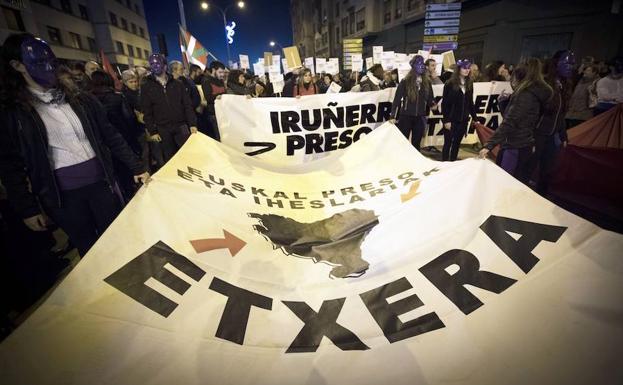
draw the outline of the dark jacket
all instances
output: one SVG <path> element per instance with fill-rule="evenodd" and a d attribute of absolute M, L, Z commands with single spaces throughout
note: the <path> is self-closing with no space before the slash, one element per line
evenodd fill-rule
<path fill-rule="evenodd" d="M 201 86 L 203 91 L 204 97 L 206 101 L 207 105 L 206 109 L 209 115 L 215 115 L 215 100 L 217 96 L 226 93 L 226 89 L 223 81 L 209 75 L 205 75 Z"/>
<path fill-rule="evenodd" d="M 477 118 L 476 111 L 473 101 L 473 87 L 464 93 L 461 89 L 456 87 L 449 81 L 445 83 L 443 90 L 442 109 L 443 118 L 442 119 L 443 123 L 454 122 L 462 122 L 467 121 L 470 115 L 474 121 Z"/>
<path fill-rule="evenodd" d="M 130 104 L 122 94 L 114 91 L 112 88 L 106 89 L 93 90 L 93 93 L 103 105 L 106 111 L 109 122 L 117 129 L 136 154 L 140 154 L 141 150 L 139 143 L 138 137 L 144 134 L 143 128 L 138 124 L 133 109 Z"/>
<path fill-rule="evenodd" d="M 504 117 L 502 122 L 484 147 L 490 150 L 499 144 L 504 148 L 520 148 L 531 146 L 534 142 L 534 137 L 533 133 L 536 126 L 542 115 L 545 106 L 551 96 L 550 90 L 544 86 L 536 84 L 511 95 L 509 103 L 504 112 Z"/>
<path fill-rule="evenodd" d="M 403 79 L 398 85 L 392 105 L 391 117 L 396 119 L 399 111 L 400 115 L 411 116 L 427 116 L 430 108 L 434 103 L 434 96 L 431 82 L 427 82 L 428 86 L 426 87 L 422 84 L 420 84 L 415 100 L 411 100 L 408 96 L 405 79 Z"/>
<path fill-rule="evenodd" d="M 16 106 L 0 112 L 0 178 L 6 189 L 10 202 L 18 214 L 23 218 L 28 218 L 41 213 L 36 196 L 47 206 L 60 207 L 62 204 L 51 160 L 48 155 L 48 143 L 46 129 L 43 122 L 35 110 L 20 106 Z M 70 103 L 81 122 L 85 133 L 95 153 L 103 168 L 107 183 L 112 186 L 115 181 L 111 154 L 123 163 L 136 175 L 142 174 L 146 171 L 141 161 L 132 151 L 122 137 L 107 119 L 105 110 L 95 97 L 85 93 L 80 95 Z"/>
<path fill-rule="evenodd" d="M 534 131 L 534 135 L 545 135 L 545 136 L 557 134 L 559 135 L 562 141 L 567 141 L 565 117 L 567 110 L 568 102 L 565 97 L 562 86 L 558 81 L 552 86 L 553 94 L 546 104 L 544 108 L 543 114 Z"/>
<path fill-rule="evenodd" d="M 139 90 L 134 91 L 130 89 L 125 86 L 123 86 L 122 91 L 121 91 L 129 105 L 132 109 L 141 112 L 141 110 L 139 98 Z"/>
<path fill-rule="evenodd" d="M 189 96 L 181 82 L 169 76 L 166 85 L 166 89 L 161 84 L 153 75 L 149 75 L 141 86 L 140 97 L 140 102 L 144 118 L 145 125 L 150 134 L 154 135 L 158 133 L 159 129 L 163 129 L 182 126 L 180 125 L 196 126 L 196 116 L 191 104 Z"/>
<path fill-rule="evenodd" d="M 234 83 L 229 83 L 228 81 L 227 88 L 227 94 L 242 95 L 250 95 L 251 93 L 249 89 L 244 86 L 240 84 Z"/>
<path fill-rule="evenodd" d="M 189 96 L 193 110 L 194 110 L 200 105 L 201 101 L 201 97 L 197 88 L 194 82 L 188 78 L 182 76 L 178 79 L 181 81 Z"/>

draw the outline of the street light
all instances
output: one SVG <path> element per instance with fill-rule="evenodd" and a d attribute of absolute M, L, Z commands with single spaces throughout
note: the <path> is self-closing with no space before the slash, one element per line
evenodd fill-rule
<path fill-rule="evenodd" d="M 222 14 L 224 26 L 225 30 L 227 30 L 227 19 L 226 14 L 229 9 L 234 5 L 231 4 L 223 9 L 217 5 L 213 4 L 212 6 L 218 10 Z M 225 36 L 226 47 L 227 49 L 228 65 L 231 60 L 229 44 L 227 34 Z M 200 3 L 200 8 L 205 11 L 208 11 L 210 7 L 209 3 L 205 1 Z M 238 1 L 236 4 L 238 8 L 242 9 L 245 8 L 245 1 Z"/>

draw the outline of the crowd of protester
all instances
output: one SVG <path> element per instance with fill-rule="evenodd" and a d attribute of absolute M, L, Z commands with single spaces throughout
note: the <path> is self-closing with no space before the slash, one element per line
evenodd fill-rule
<path fill-rule="evenodd" d="M 230 69 L 218 61 L 212 61 L 206 69 L 191 64 L 187 70 L 180 61 L 167 62 L 161 54 L 149 56 L 149 69 L 137 66 L 121 72 L 121 88 L 116 85 L 116 79 L 96 62 L 59 64 L 47 43 L 28 34 L 18 34 L 7 37 L 2 46 L 0 64 L 0 203 L 2 226 L 2 264 L 4 293 L 25 293 L 20 296 L 2 296 L 2 316 L 12 309 L 22 309 L 33 302 L 69 263 L 61 256 L 74 246 L 83 257 L 144 182 L 172 157 L 192 134 L 200 132 L 220 141 L 214 103 L 222 94 L 242 95 L 248 98 L 278 96 L 298 98 L 329 92 L 366 92 L 396 87 L 390 118 L 418 150 L 430 110 L 441 110 L 444 140 L 442 161 L 457 160 L 460 144 L 470 125 L 477 121 L 473 98 L 473 83 L 485 81 L 510 81 L 514 93 L 500 96 L 499 104 L 505 118 L 479 154 L 485 157 L 496 145 L 502 146 L 496 162 L 525 184 L 537 169 L 536 191 L 545 194 L 556 152 L 566 141 L 566 130 L 623 102 L 623 59 L 617 58 L 605 64 L 586 56 L 578 66 L 571 51 L 561 51 L 545 61 L 532 57 L 515 66 L 498 61 L 489 63 L 481 70 L 477 64 L 463 58 L 438 76 L 436 61 L 417 55 L 410 60 L 411 70 L 403 79 L 398 79 L 398 70 L 386 71 L 381 64 L 375 64 L 365 72 L 315 73 L 311 69 L 301 68 L 286 74 L 279 93 L 267 74 L 252 74 L 248 70 Z M 69 237 L 69 245 L 57 245 L 52 232 L 60 227 Z M 443 96 L 440 103 L 435 102 L 432 85 L 443 84 Z M 5 316 L 0 327 L 8 329 Z M 26 252 L 30 259 L 21 258 Z"/>

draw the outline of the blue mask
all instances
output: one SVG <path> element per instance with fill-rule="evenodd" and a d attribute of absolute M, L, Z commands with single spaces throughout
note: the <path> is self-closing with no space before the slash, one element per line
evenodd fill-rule
<path fill-rule="evenodd" d="M 162 74 L 166 72 L 167 67 L 165 58 L 160 54 L 151 54 L 148 61 L 150 66 L 151 72 L 157 76 L 161 76 Z"/>
<path fill-rule="evenodd" d="M 557 66 L 557 74 L 562 78 L 568 79 L 573 76 L 574 71 L 574 67 L 576 63 L 574 53 L 571 51 L 565 51 L 558 61 Z"/>
<path fill-rule="evenodd" d="M 21 55 L 22 61 L 30 77 L 38 84 L 43 87 L 48 89 L 55 88 L 58 82 L 57 78 L 58 60 L 48 44 L 43 40 L 33 37 L 29 37 L 22 42 L 21 47 Z"/>
<path fill-rule="evenodd" d="M 419 55 L 416 55 L 412 60 L 410 63 L 413 70 L 417 75 L 422 75 L 425 73 L 426 69 L 425 63 L 423 57 Z"/>

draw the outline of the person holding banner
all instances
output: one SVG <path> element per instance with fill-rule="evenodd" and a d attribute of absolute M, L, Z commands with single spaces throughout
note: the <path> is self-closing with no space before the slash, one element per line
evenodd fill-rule
<path fill-rule="evenodd" d="M 442 104 L 444 144 L 442 151 L 442 161 L 455 161 L 458 155 L 460 144 L 467 131 L 467 126 L 471 115 L 473 125 L 477 118 L 476 111 L 473 100 L 473 82 L 469 76 L 471 64 L 469 60 L 464 59 L 456 62 L 456 69 L 452 74 L 450 78 L 445 84 L 443 90 Z"/>
<path fill-rule="evenodd" d="M 570 80 L 575 71 L 575 56 L 573 51 L 557 51 L 552 58 L 548 60 L 544 70 L 544 78 L 553 91 L 553 95 L 546 105 L 539 123 L 535 129 L 535 150 L 531 162 L 531 173 L 538 169 L 536 184 L 536 192 L 542 195 L 546 195 L 555 164 L 555 160 L 562 145 L 566 145 L 567 139 L 565 116 L 567 112 L 571 91 L 571 84 Z"/>
<path fill-rule="evenodd" d="M 298 97 L 302 96 L 318 94 L 319 93 L 317 89 L 316 84 L 312 82 L 312 77 L 310 69 L 305 68 L 301 70 L 297 83 L 294 86 L 293 92 L 293 96 L 298 98 Z"/>
<path fill-rule="evenodd" d="M 479 156 L 484 159 L 495 146 L 500 145 L 501 149 L 497 156 L 496 164 L 525 184 L 529 181 L 529 162 L 533 151 L 534 139 L 533 133 L 548 101 L 552 95 L 552 88 L 543 80 L 541 61 L 535 58 L 530 58 L 524 63 L 520 64 L 513 74 L 513 92 L 504 113 L 504 118 L 502 122 L 480 152 Z"/>
<path fill-rule="evenodd" d="M 426 72 L 426 68 L 423 56 L 417 55 L 410 61 L 411 69 L 407 75 L 398 85 L 392 105 L 391 117 L 390 122 L 395 123 L 398 117 L 398 127 L 401 132 L 408 140 L 411 135 L 411 143 L 419 152 L 420 144 L 425 128 L 428 114 L 430 108 L 434 108 L 434 98 L 431 80 Z"/>
<path fill-rule="evenodd" d="M 59 67 L 57 58 L 47 43 L 29 34 L 11 34 L 3 43 L 0 64 L 0 102 L 2 114 L 0 134 L 0 178 L 6 188 L 9 200 L 28 228 L 34 231 L 47 231 L 49 224 L 46 214 L 63 229 L 83 257 L 121 210 L 120 202 L 114 191 L 115 179 L 112 160 L 112 155 L 132 170 L 134 182 L 148 183 L 149 176 L 139 158 L 130 148 L 119 132 L 110 123 L 104 109 L 94 96 L 79 90 L 71 80 L 69 71 Z"/>

